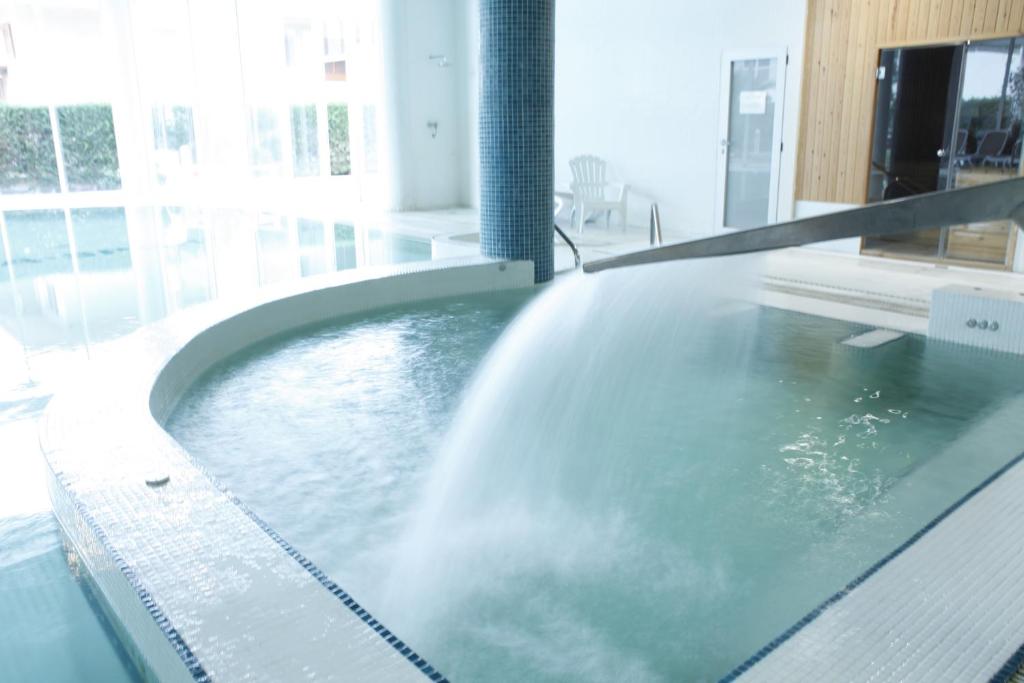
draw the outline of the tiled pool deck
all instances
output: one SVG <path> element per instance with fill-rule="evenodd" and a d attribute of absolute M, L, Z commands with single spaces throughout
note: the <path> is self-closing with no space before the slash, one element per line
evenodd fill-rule
<path fill-rule="evenodd" d="M 160 426 L 184 390 L 205 370 L 226 356 L 265 337 L 338 316 L 387 305 L 533 284 L 533 264 L 476 258 L 345 272 L 261 290 L 239 301 L 223 300 L 189 310 L 124 338 L 112 363 L 97 363 L 79 382 L 59 393 L 49 404 L 40 428 L 55 514 L 105 598 L 109 610 L 130 634 L 145 669 L 162 681 L 243 680 L 444 680 L 440 674 L 232 496 L 210 479 Z M 146 484 L 167 478 L 167 483 L 156 487 Z"/>

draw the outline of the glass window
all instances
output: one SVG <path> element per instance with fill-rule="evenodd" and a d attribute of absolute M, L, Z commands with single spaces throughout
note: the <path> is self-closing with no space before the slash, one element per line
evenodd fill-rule
<path fill-rule="evenodd" d="M 335 223 L 334 227 L 336 266 L 336 270 L 343 270 L 357 267 L 357 259 L 355 239 L 355 229 L 353 225 L 344 223 Z"/>
<path fill-rule="evenodd" d="M 152 110 L 156 174 L 158 181 L 164 182 L 182 174 L 195 165 L 196 161 L 195 139 L 191 106 L 154 106 Z"/>
<path fill-rule="evenodd" d="M 287 221 L 284 217 L 270 213 L 261 213 L 258 218 L 258 224 L 256 235 L 259 281 L 261 285 L 282 281 L 295 277 L 295 268 L 294 253 L 289 242 Z"/>
<path fill-rule="evenodd" d="M 0 192 L 8 193 L 59 192 L 59 185 L 52 131 L 48 109 L 44 107 L 24 107 L 0 106 Z"/>
<path fill-rule="evenodd" d="M 129 332 L 140 325 L 137 282 L 132 267 L 125 211 L 121 208 L 94 208 L 71 210 L 71 219 L 78 259 L 80 294 L 84 307 L 84 314 L 88 323 L 90 340 L 94 342 L 114 338 Z"/>
<path fill-rule="evenodd" d="M 99 271 L 126 270 L 131 268 L 131 259 L 125 215 L 123 208 L 91 208 L 71 210 L 71 214 L 80 271 Z"/>
<path fill-rule="evenodd" d="M 57 108 L 57 114 L 64 165 L 68 187 L 70 191 L 119 189 L 121 185 L 111 107 L 107 105 L 76 105 Z"/>
<path fill-rule="evenodd" d="M 325 237 L 324 224 L 319 221 L 299 218 L 297 222 L 299 247 L 300 251 L 300 273 L 303 277 L 327 272 L 328 268 L 325 250 Z"/>
<path fill-rule="evenodd" d="M 324 22 L 324 73 L 326 81 L 347 81 L 347 67 L 345 55 L 344 26 L 342 21 L 336 19 Z"/>
<path fill-rule="evenodd" d="M 14 271 L 19 279 L 31 278 L 58 273 L 69 273 L 73 270 L 64 213 L 60 210 L 41 210 L 39 211 L 11 211 L 4 214 Z"/>
<path fill-rule="evenodd" d="M 325 79 L 329 81 L 347 81 L 347 66 L 345 60 L 336 60 L 334 61 L 329 61 L 324 64 Z"/>
<path fill-rule="evenodd" d="M 377 123 L 376 116 L 376 107 L 373 105 L 363 105 L 363 138 L 365 171 L 368 173 L 375 173 L 378 169 Z"/>
<path fill-rule="evenodd" d="M 351 165 L 349 135 L 349 126 L 348 107 L 344 104 L 333 104 L 327 106 L 330 156 L 330 175 L 347 175 L 351 173 Z"/>
<path fill-rule="evenodd" d="M 292 141 L 294 169 L 294 176 L 308 176 L 319 175 L 319 160 L 318 137 L 316 109 L 315 105 L 305 105 L 301 106 L 292 106 L 291 111 Z"/>
<path fill-rule="evenodd" d="M 259 176 L 277 174 L 281 173 L 281 165 L 283 160 L 281 138 L 278 126 L 278 117 L 274 110 L 267 108 L 257 108 L 252 110 L 250 121 L 251 144 L 250 151 L 254 174 Z"/>
<path fill-rule="evenodd" d="M 17 317 L 17 327 L 10 326 L 11 318 L 7 317 L 3 322 L 7 332 L 18 336 L 25 349 L 39 352 L 34 368 L 41 369 L 49 365 L 44 358 L 57 349 L 75 349 L 86 342 L 79 291 L 76 282 L 65 213 L 61 210 L 5 211 L 4 218 L 15 281 L 11 289 L 16 309 L 7 311 Z"/>
<path fill-rule="evenodd" d="M 285 65 L 290 68 L 299 68 L 308 67 L 316 63 L 316 45 L 315 38 L 311 24 L 307 21 L 285 23 L 284 31 Z"/>
<path fill-rule="evenodd" d="M 214 295 L 213 278 L 208 262 L 206 235 L 199 212 L 188 211 L 179 207 L 164 207 L 161 212 L 165 286 L 168 306 L 171 311 L 211 299 Z"/>
<path fill-rule="evenodd" d="M 1019 176 L 1021 167 L 1021 148 L 1024 100 L 1024 39 L 1007 39 L 972 42 L 966 49 L 960 97 L 957 138 L 953 145 L 959 144 L 963 147 L 954 151 L 951 186 L 955 188 L 984 184 Z M 947 227 L 943 246 L 946 258 L 1009 267 L 1013 259 L 1012 249 L 1015 226 L 1011 221 L 989 221 Z"/>

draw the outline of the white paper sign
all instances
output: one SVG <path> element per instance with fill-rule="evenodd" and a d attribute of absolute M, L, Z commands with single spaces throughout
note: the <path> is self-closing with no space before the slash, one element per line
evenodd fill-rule
<path fill-rule="evenodd" d="M 757 115 L 766 113 L 767 99 L 767 91 L 762 90 L 760 91 L 741 91 L 739 98 L 739 113 L 744 114 Z"/>

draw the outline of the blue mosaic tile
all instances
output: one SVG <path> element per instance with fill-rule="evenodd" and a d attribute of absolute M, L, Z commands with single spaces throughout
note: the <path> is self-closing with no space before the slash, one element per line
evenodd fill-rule
<path fill-rule="evenodd" d="M 481 38 L 481 82 L 479 111 L 481 183 L 481 253 L 492 258 L 534 261 L 535 282 L 549 281 L 554 276 L 553 217 L 554 170 L 553 166 L 554 36 L 554 0 L 482 0 L 480 4 Z"/>

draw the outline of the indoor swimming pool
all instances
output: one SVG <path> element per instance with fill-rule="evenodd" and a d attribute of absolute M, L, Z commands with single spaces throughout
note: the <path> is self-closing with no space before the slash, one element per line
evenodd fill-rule
<path fill-rule="evenodd" d="M 907 336 L 877 348 L 857 349 L 840 342 L 867 329 L 859 325 L 766 308 L 721 295 L 720 264 L 689 264 L 681 278 L 655 266 L 607 276 L 575 276 L 528 301 L 524 293 L 476 296 L 403 306 L 339 320 L 261 344 L 215 367 L 183 397 L 166 428 L 205 469 L 451 680 L 619 681 L 718 680 L 890 552 L 1023 450 L 1024 369 L 1016 357 Z M 668 286 L 679 295 L 649 297 Z"/>

